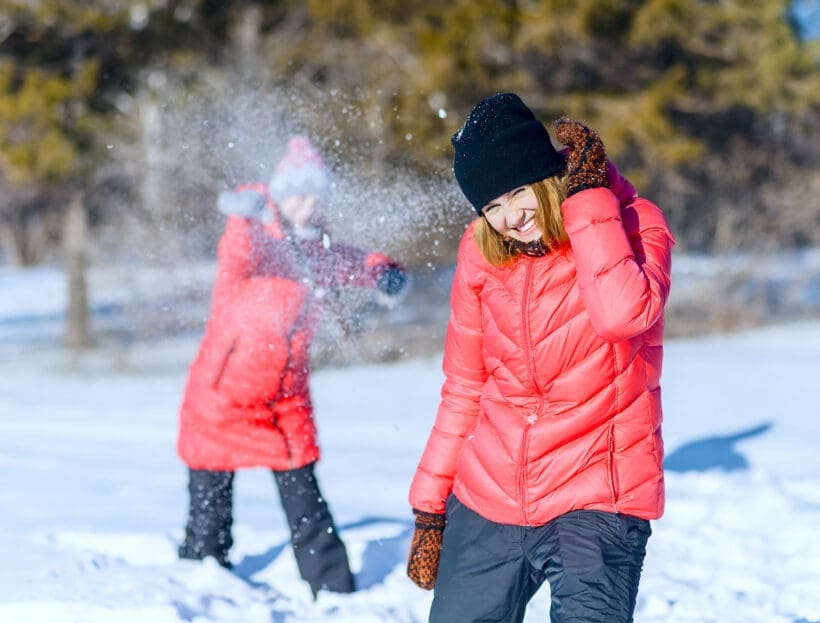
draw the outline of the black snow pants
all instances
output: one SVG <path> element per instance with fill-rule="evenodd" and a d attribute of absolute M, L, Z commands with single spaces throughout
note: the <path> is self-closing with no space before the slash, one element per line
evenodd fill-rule
<path fill-rule="evenodd" d="M 273 472 L 290 531 L 293 550 L 301 576 L 310 586 L 315 596 L 319 590 L 338 592 L 353 592 L 355 587 L 345 547 L 338 534 L 327 504 L 320 492 L 312 464 L 298 469 Z M 179 549 L 180 558 L 201 559 L 211 555 L 223 566 L 229 567 L 228 554 L 233 542 L 231 531 L 233 521 L 232 506 L 234 472 L 190 469 L 189 477 L 190 506 L 185 538 Z"/>
<path fill-rule="evenodd" d="M 434 623 L 519 623 L 523 620 L 527 603 L 546 579 L 551 587 L 550 623 L 632 623 L 641 570 L 651 529 L 648 521 L 629 516 L 596 511 L 574 511 L 558 517 L 544 526 L 530 527 L 499 524 L 486 520 L 462 504 L 452 494 L 447 502 L 446 521 L 440 563 L 429 620 Z"/>

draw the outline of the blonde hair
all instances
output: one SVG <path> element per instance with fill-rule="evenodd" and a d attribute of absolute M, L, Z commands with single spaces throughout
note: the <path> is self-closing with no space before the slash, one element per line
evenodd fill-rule
<path fill-rule="evenodd" d="M 566 176 L 553 176 L 530 184 L 537 200 L 538 205 L 535 215 L 536 222 L 542 233 L 542 241 L 550 251 L 569 241 L 564 227 L 561 206 L 566 197 Z M 512 245 L 510 241 L 497 232 L 484 217 L 480 217 L 474 231 L 474 237 L 485 258 L 493 266 L 502 266 L 522 253 Z"/>

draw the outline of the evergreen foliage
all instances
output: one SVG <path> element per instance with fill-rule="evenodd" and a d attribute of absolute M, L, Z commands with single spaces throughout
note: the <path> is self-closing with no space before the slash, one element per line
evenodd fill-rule
<path fill-rule="evenodd" d="M 0 0 L 0 220 L 30 208 L 32 195 L 50 196 L 63 185 L 89 187 L 103 169 L 132 179 L 125 185 L 138 186 L 140 173 L 101 149 L 112 130 L 128 137 L 140 133 L 132 104 L 147 93 L 160 102 L 162 90 L 149 85 L 152 75 L 173 94 L 205 92 L 215 84 L 237 84 L 216 76 L 241 76 L 249 94 L 284 88 L 309 100 L 344 102 L 338 109 L 319 110 L 306 121 L 315 136 L 344 137 L 345 145 L 358 146 L 381 175 L 404 175 L 410 169 L 448 178 L 452 153 L 448 138 L 478 99 L 496 91 L 516 90 L 545 122 L 564 113 L 582 119 L 600 132 L 610 155 L 643 192 L 665 207 L 682 248 L 719 249 L 767 245 L 820 244 L 818 149 L 820 130 L 820 42 L 801 39 L 787 0 L 454 0 L 445 3 L 426 0 L 224 0 L 124 1 Z"/>
<path fill-rule="evenodd" d="M 499 0 L 457 0 L 449 3 L 338 0 L 310 3 L 300 26 L 297 46 L 285 46 L 272 54 L 277 71 L 332 87 L 364 89 L 362 100 L 382 95 L 381 119 L 394 153 L 410 154 L 418 166 L 446 166 L 451 156 L 446 139 L 478 99 L 495 91 L 517 90 L 545 121 L 564 113 L 581 118 L 600 130 L 611 155 L 645 192 L 657 198 L 669 212 L 682 244 L 700 248 L 760 245 L 762 220 L 773 219 L 766 227 L 778 244 L 815 244 L 820 240 L 818 210 L 813 195 L 818 183 L 817 146 L 820 85 L 818 42 L 800 40 L 785 0 L 729 0 L 722 2 L 675 0 L 533 0 L 514 2 Z M 781 190 L 790 210 L 804 213 L 805 221 L 783 214 L 767 200 Z M 320 51 L 335 48 L 337 53 L 327 56 Z"/>

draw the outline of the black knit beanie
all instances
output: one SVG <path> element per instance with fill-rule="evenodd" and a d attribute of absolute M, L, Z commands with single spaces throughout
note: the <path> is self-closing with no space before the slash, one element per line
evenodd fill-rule
<path fill-rule="evenodd" d="M 453 171 L 462 191 L 480 215 L 483 206 L 497 197 L 519 186 L 537 181 L 560 173 L 565 167 L 564 158 L 556 152 L 543 125 L 515 93 L 500 93 L 484 99 L 473 108 L 463 127 L 456 132 L 451 139 L 455 152 Z"/>

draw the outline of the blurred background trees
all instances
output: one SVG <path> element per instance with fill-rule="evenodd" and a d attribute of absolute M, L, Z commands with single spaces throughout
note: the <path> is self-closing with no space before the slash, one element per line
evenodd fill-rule
<path fill-rule="evenodd" d="M 267 180 L 289 133 L 298 130 L 314 136 L 330 159 L 339 181 L 337 229 L 354 238 L 384 235 L 375 215 L 392 213 L 393 227 L 383 245 L 412 265 L 450 263 L 458 234 L 470 216 L 451 179 L 449 138 L 477 100 L 496 91 L 516 90 L 545 122 L 564 113 L 583 119 L 600 131 L 611 156 L 642 192 L 664 207 L 682 250 L 711 252 L 807 247 L 820 245 L 820 41 L 807 35 L 788 0 L 453 0 L 447 3 L 416 0 L 148 0 L 136 1 L 0 0 L 0 247 L 5 262 L 21 265 L 62 260 L 80 275 L 88 258 L 174 265 L 185 259 L 211 257 L 221 221 L 213 206 L 218 191 L 249 179 Z"/>

